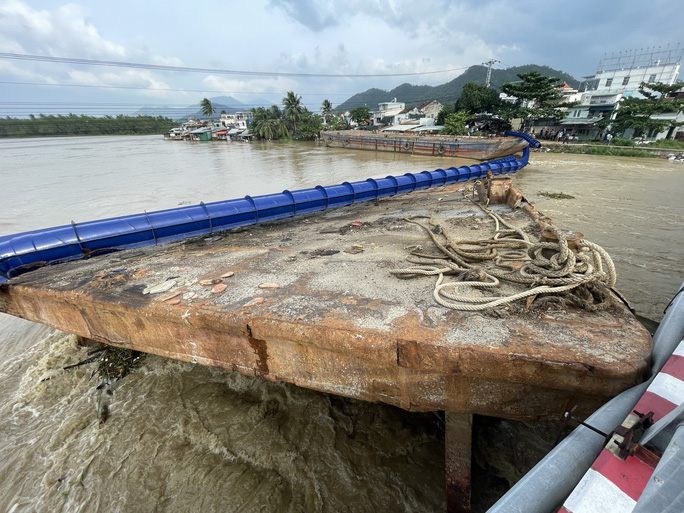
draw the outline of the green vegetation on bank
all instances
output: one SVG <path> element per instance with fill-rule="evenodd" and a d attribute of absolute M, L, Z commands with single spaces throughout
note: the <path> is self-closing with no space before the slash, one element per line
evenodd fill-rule
<path fill-rule="evenodd" d="M 296 94 L 292 91 L 288 91 L 282 101 L 284 107 L 282 110 L 274 104 L 269 108 L 258 107 L 251 110 L 252 118 L 249 128 L 256 139 L 274 140 L 283 139 L 289 137 L 296 140 L 314 140 L 322 129 L 323 125 L 323 117 L 327 117 L 335 124 L 336 118 L 333 112 L 332 105 L 328 100 L 324 100 L 321 110 L 323 116 L 313 113 L 301 104 L 301 96 Z"/>
<path fill-rule="evenodd" d="M 658 154 L 650 152 L 646 150 L 636 148 L 618 147 L 611 145 L 595 145 L 591 144 L 581 145 L 576 145 L 571 144 L 567 145 L 558 145 L 553 147 L 551 151 L 561 153 L 586 154 L 594 155 L 617 156 L 633 157 L 660 158 Z"/>
<path fill-rule="evenodd" d="M 176 125 L 172 119 L 160 116 L 156 117 L 148 116 L 127 116 L 123 115 L 98 117 L 72 114 L 64 115 L 45 115 L 41 114 L 37 117 L 32 115 L 27 119 L 9 118 L 0 119 L 0 137 L 68 136 L 123 135 L 136 135 L 159 134 L 167 131 Z"/>
<path fill-rule="evenodd" d="M 662 139 L 648 144 L 648 148 L 670 149 L 677 150 L 684 150 L 684 143 L 683 141 L 668 139 Z"/>
<path fill-rule="evenodd" d="M 644 149 L 649 148 L 679 150 L 684 150 L 684 142 L 678 140 L 668 139 L 661 139 L 657 141 L 646 143 L 648 144 L 639 145 L 636 140 L 616 137 L 612 141 L 611 146 L 634 147 Z M 588 144 L 600 146 L 604 146 L 607 144 L 602 141 L 586 141 L 585 144 Z"/>

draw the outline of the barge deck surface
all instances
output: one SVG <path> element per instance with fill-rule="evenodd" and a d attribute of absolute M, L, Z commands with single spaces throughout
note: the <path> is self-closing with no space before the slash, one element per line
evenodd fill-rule
<path fill-rule="evenodd" d="M 418 214 L 439 216 L 460 238 L 489 237 L 494 233 L 494 223 L 483 211 L 462 197 L 463 183 L 355 205 L 147 248 L 130 250 L 44 267 L 16 277 L 0 286 L 0 311 L 109 344 L 234 371 L 368 401 L 380 401 L 413 411 L 441 410 L 525 420 L 555 418 L 575 404 L 587 412 L 615 394 L 641 381 L 650 355 L 650 336 L 621 302 L 612 310 L 592 313 L 565 306 L 526 310 L 525 304 L 500 308 L 496 313 L 463 313 L 439 306 L 432 298 L 435 277 L 404 280 L 389 274 L 390 269 L 406 267 L 407 246 L 423 245 L 427 251 L 433 247 L 424 230 L 402 218 Z M 538 236 L 540 230 L 531 207 L 516 208 L 503 204 L 491 207 L 512 224 Z M 226 283 L 226 290 L 216 293 L 200 280 Z M 508 194 L 509 203 L 519 203 L 522 195 L 513 188 Z M 259 288 L 266 283 L 277 283 L 279 288 Z"/>
<path fill-rule="evenodd" d="M 345 149 L 379 151 L 408 154 L 424 155 L 482 160 L 489 160 L 515 154 L 521 151 L 528 146 L 528 142 L 521 138 L 515 137 L 496 137 L 425 135 L 408 132 L 400 134 L 380 131 L 347 130 L 343 131 L 322 132 L 322 139 L 328 147 Z"/>

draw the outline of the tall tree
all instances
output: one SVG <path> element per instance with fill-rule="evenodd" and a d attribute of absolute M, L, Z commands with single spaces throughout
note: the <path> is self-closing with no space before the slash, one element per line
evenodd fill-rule
<path fill-rule="evenodd" d="M 440 111 L 437 117 L 436 121 L 437 125 L 444 125 L 446 118 L 450 115 L 456 112 L 454 105 L 444 105 Z"/>
<path fill-rule="evenodd" d="M 366 107 L 358 107 L 351 110 L 350 113 L 350 119 L 358 124 L 366 124 L 372 115 L 371 111 Z"/>
<path fill-rule="evenodd" d="M 334 114 L 333 109 L 333 105 L 328 99 L 324 99 L 321 109 L 322 117 L 327 125 L 332 119 Z"/>
<path fill-rule="evenodd" d="M 556 88 L 564 84 L 556 78 L 542 75 L 536 71 L 516 75 L 522 82 L 506 83 L 501 86 L 502 91 L 515 99 L 514 103 L 504 104 L 499 113 L 508 119 L 517 118 L 522 119 L 521 130 L 537 119 L 561 120 L 567 113 L 559 106 L 560 94 Z"/>
<path fill-rule="evenodd" d="M 203 116 L 210 118 L 215 114 L 216 110 L 209 99 L 205 98 L 200 102 L 200 106 L 202 111 Z"/>
<path fill-rule="evenodd" d="M 285 118 L 292 124 L 293 130 L 293 135 L 296 135 L 297 131 L 297 122 L 301 120 L 303 112 L 303 107 L 301 104 L 301 96 L 297 95 L 292 91 L 288 91 L 285 97 L 282 98 L 282 102 L 284 106 L 284 110 Z"/>
<path fill-rule="evenodd" d="M 334 114 L 328 126 L 328 130 L 346 130 L 352 128 L 342 114 L 338 113 Z"/>
<path fill-rule="evenodd" d="M 322 127 L 322 117 L 304 108 L 299 125 L 297 140 L 314 140 L 318 137 Z"/>
<path fill-rule="evenodd" d="M 478 85 L 473 82 L 469 82 L 464 85 L 461 95 L 455 104 L 455 111 L 465 110 L 474 114 L 479 113 L 496 113 L 501 105 L 501 101 L 498 94 L 495 89 L 486 87 L 483 85 Z"/>
<path fill-rule="evenodd" d="M 614 132 L 621 133 L 628 129 L 633 129 L 635 137 L 645 136 L 651 136 L 668 129 L 667 139 L 671 139 L 675 128 L 683 124 L 676 121 L 675 116 L 670 119 L 655 118 L 652 116 L 668 113 L 676 113 L 684 109 L 684 101 L 673 97 L 682 88 L 681 84 L 668 85 L 661 83 L 650 84 L 642 83 L 639 87 L 639 92 L 645 98 L 629 97 L 624 97 L 616 108 L 615 115 L 608 115 L 599 123 L 600 129 L 609 129 Z"/>
<path fill-rule="evenodd" d="M 468 131 L 466 124 L 472 115 L 465 110 L 461 110 L 446 117 L 444 124 L 444 128 L 441 133 L 447 135 L 466 135 Z"/>

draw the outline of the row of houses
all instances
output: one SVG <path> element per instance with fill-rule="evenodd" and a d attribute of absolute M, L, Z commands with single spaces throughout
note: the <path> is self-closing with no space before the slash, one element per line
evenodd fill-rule
<path fill-rule="evenodd" d="M 561 102 L 571 104 L 566 117 L 552 128 L 564 130 L 578 140 L 594 140 L 600 136 L 599 122 L 607 115 L 614 117 L 622 99 L 628 97 L 642 97 L 637 90 L 642 83 L 648 84 L 659 83 L 670 85 L 677 83 L 682 57 L 684 50 L 678 49 L 654 50 L 650 49 L 614 54 L 601 60 L 594 75 L 585 77 L 578 91 L 567 85 L 559 89 L 562 95 Z M 647 138 L 653 141 L 665 138 L 672 138 L 684 140 L 684 127 L 672 127 L 667 131 L 648 134 Z M 684 122 L 684 113 L 680 112 L 653 115 L 653 118 L 677 122 Z M 548 127 L 542 120 L 533 125 L 538 133 Z M 622 137 L 630 138 L 634 135 L 629 129 Z M 684 93 L 680 92 L 679 97 L 684 97 Z"/>
<path fill-rule="evenodd" d="M 444 127 L 436 126 L 436 119 L 443 107 L 441 103 L 435 100 L 430 100 L 416 107 L 407 108 L 405 102 L 398 101 L 395 97 L 392 101 L 382 102 L 378 104 L 378 109 L 372 112 L 371 124 L 369 128 L 387 131 L 406 132 L 410 131 L 427 133 L 438 132 Z M 341 114 L 352 127 L 356 125 L 351 119 L 351 114 L 349 110 Z"/>
<path fill-rule="evenodd" d="M 164 139 L 169 140 L 204 141 L 219 140 L 232 140 L 251 141 L 253 137 L 252 133 L 247 129 L 247 120 L 242 124 L 232 125 L 223 123 L 223 120 L 217 121 L 202 120 L 191 118 L 187 121 L 182 123 L 179 127 L 173 128 L 164 134 Z"/>

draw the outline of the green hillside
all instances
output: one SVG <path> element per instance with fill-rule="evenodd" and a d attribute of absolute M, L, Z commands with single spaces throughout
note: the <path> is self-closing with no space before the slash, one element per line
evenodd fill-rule
<path fill-rule="evenodd" d="M 488 68 L 479 65 L 470 67 L 467 71 L 450 82 L 437 86 L 418 86 L 404 83 L 389 91 L 373 88 L 361 93 L 356 94 L 334 108 L 337 112 L 341 112 L 355 108 L 365 106 L 372 110 L 377 110 L 378 103 L 394 100 L 405 102 L 407 107 L 413 107 L 421 104 L 429 100 L 436 100 L 443 104 L 453 104 L 460 96 L 464 85 L 471 81 L 477 84 L 484 85 Z M 537 71 L 544 75 L 553 76 L 568 83 L 572 87 L 577 88 L 580 82 L 573 77 L 566 73 L 549 67 L 531 64 L 500 70 L 492 69 L 491 85 L 497 89 L 506 82 L 514 82 L 518 80 L 517 74 L 532 71 Z"/>

